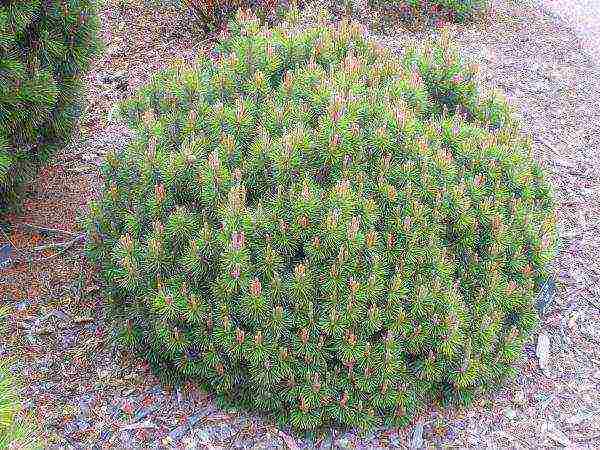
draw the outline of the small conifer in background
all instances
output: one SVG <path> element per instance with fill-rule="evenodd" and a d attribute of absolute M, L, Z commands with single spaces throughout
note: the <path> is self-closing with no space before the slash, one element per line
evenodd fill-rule
<path fill-rule="evenodd" d="M 425 20 L 429 21 L 456 22 L 465 22 L 473 19 L 477 13 L 484 11 L 489 6 L 489 0 L 369 0 L 372 6 L 382 7 L 387 11 L 407 22 L 421 21 Z"/>
<path fill-rule="evenodd" d="M 224 27 L 240 8 L 244 9 L 249 8 L 262 20 L 267 22 L 271 22 L 277 17 L 282 7 L 285 7 L 295 0 L 179 0 L 180 5 L 190 14 L 196 24 L 200 25 L 205 31 L 216 31 Z"/>
<path fill-rule="evenodd" d="M 219 45 L 219 57 L 201 56 L 194 68 L 176 67 L 159 75 L 121 108 L 123 116 L 138 136 L 130 145 L 108 155 L 104 167 L 104 188 L 87 221 L 89 258 L 99 267 L 121 343 L 141 352 L 160 376 L 171 382 L 192 377 L 226 400 L 272 414 L 300 429 L 313 429 L 332 422 L 356 427 L 405 424 L 415 412 L 432 401 L 468 402 L 478 391 L 495 386 L 510 373 L 537 321 L 533 302 L 556 246 L 555 213 L 550 187 L 503 99 L 480 95 L 473 79 L 476 67 L 465 67 L 446 41 L 424 51 L 407 48 L 401 59 L 369 40 L 360 24 L 346 22 L 308 26 L 299 31 L 291 26 L 263 29 L 255 18 L 241 14 Z"/>
<path fill-rule="evenodd" d="M 25 0 L 3 0 L 0 4 L 0 212 L 14 206 L 24 185 L 35 176 L 39 166 L 67 141 L 80 111 L 78 100 L 81 94 L 81 77 L 99 48 L 97 34 L 99 22 L 93 0 L 67 0 L 59 1 Z"/>

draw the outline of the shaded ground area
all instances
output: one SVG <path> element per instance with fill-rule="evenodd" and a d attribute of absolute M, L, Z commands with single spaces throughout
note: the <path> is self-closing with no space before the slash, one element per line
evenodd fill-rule
<path fill-rule="evenodd" d="M 39 175 L 21 215 L 9 219 L 16 227 L 10 238 L 18 250 L 18 263 L 0 276 L 0 293 L 11 306 L 13 316 L 0 346 L 0 354 L 20 357 L 14 369 L 30 381 L 24 394 L 28 413 L 32 415 L 48 448 L 228 448 L 406 448 L 410 445 L 468 448 L 550 448 L 566 446 L 588 449 L 600 448 L 600 304 L 600 194 L 599 73 L 568 26 L 534 6 L 496 0 L 491 17 L 475 25 L 451 27 L 465 57 L 481 62 L 481 83 L 506 93 L 535 142 L 535 156 L 544 163 L 554 185 L 559 209 L 562 244 L 554 269 L 559 291 L 546 313 L 540 333 L 551 341 L 548 367 L 540 371 L 535 339 L 527 348 L 520 369 L 520 377 L 481 399 L 469 410 L 429 411 L 404 430 L 379 430 L 366 436 L 339 432 L 307 439 L 280 430 L 259 418 L 236 411 L 219 409 L 210 397 L 191 384 L 179 390 L 166 391 L 156 381 L 142 361 L 112 349 L 103 300 L 80 251 L 76 221 L 98 189 L 97 161 L 110 148 L 127 140 L 126 130 L 107 121 L 113 103 L 145 82 L 151 73 L 180 57 L 191 58 L 196 48 L 207 44 L 202 37 L 172 32 L 186 29 L 175 12 L 165 8 L 149 8 L 142 2 L 128 2 L 126 10 L 109 0 L 102 10 L 103 32 L 108 49 L 89 76 L 88 106 L 77 138 Z M 377 37 L 392 47 L 400 48 L 405 39 L 420 37 L 390 34 L 388 30 Z M 367 21 L 371 12 L 358 9 L 357 16 Z M 69 243 L 55 248 L 50 243 Z M 38 224 L 47 230 L 25 225 Z"/>

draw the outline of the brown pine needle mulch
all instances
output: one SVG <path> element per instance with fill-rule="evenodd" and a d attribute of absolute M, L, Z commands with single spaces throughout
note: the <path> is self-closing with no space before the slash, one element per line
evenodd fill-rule
<path fill-rule="evenodd" d="M 554 271 L 559 289 L 543 320 L 541 339 L 550 338 L 549 362 L 542 372 L 536 352 L 537 336 L 526 349 L 518 379 L 509 382 L 468 409 L 430 410 L 405 430 L 379 430 L 362 436 L 351 431 L 305 438 L 279 430 L 263 419 L 244 412 L 218 409 L 211 397 L 190 384 L 170 392 L 161 387 L 142 360 L 111 348 L 104 301 L 81 251 L 82 238 L 75 222 L 98 191 L 98 163 L 109 148 L 124 144 L 128 130 L 107 121 L 113 103 L 145 83 L 152 73 L 179 58 L 192 59 L 196 48 L 209 45 L 205 36 L 192 33 L 178 12 L 139 1 L 107 0 L 102 8 L 103 36 L 108 48 L 88 77 L 87 109 L 76 138 L 37 178 L 20 215 L 8 217 L 13 229 L 8 237 L 17 250 L 13 267 L 0 270 L 0 299 L 11 307 L 11 319 L 0 345 L 0 356 L 17 356 L 14 370 L 27 380 L 23 394 L 25 406 L 48 449 L 177 448 L 222 449 L 239 448 L 405 448 L 413 446 L 467 448 L 600 448 L 600 173 L 600 71 L 590 61 L 567 26 L 539 10 L 536 5 L 496 0 L 490 17 L 472 25 L 450 27 L 466 58 L 481 62 L 481 83 L 505 93 L 523 120 L 523 128 L 534 137 L 536 157 L 543 162 L 557 191 L 562 242 Z M 404 39 L 416 39 L 388 28 L 378 36 L 387 46 L 400 47 Z M 373 17 L 369 11 L 355 11 L 359 18 Z"/>

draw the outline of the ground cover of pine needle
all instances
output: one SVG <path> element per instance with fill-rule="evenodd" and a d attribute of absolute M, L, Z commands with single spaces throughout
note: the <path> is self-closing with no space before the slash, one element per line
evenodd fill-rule
<path fill-rule="evenodd" d="M 216 449 L 243 448 L 425 448 L 600 448 L 600 250 L 600 101 L 599 68 L 593 65 L 568 27 L 532 4 L 495 0 L 491 16 L 471 25 L 452 26 L 450 30 L 466 58 L 481 62 L 481 83 L 504 92 L 523 120 L 524 130 L 534 138 L 536 158 L 543 163 L 556 190 L 562 241 L 553 272 L 559 289 L 546 310 L 539 333 L 526 348 L 518 376 L 467 409 L 430 409 L 403 430 L 376 430 L 364 436 L 350 431 L 304 438 L 251 414 L 218 408 L 211 397 L 190 383 L 176 390 L 163 389 L 140 358 L 111 348 L 104 301 L 81 251 L 81 235 L 75 223 L 99 188 L 97 165 L 105 151 L 128 140 L 127 130 L 108 120 L 114 103 L 147 81 L 154 71 L 167 66 L 177 58 L 192 59 L 196 48 L 210 45 L 205 36 L 190 33 L 184 19 L 172 9 L 146 4 L 142 1 L 106 0 L 101 11 L 103 37 L 107 45 L 106 53 L 97 60 L 88 78 L 87 107 L 75 139 L 33 183 L 22 213 L 8 217 L 14 227 L 8 237 L 17 250 L 12 268 L 0 270 L 0 299 L 11 308 L 11 319 L 0 342 L 0 356 L 17 356 L 13 369 L 28 381 L 23 392 L 26 413 L 32 417 L 42 441 L 51 449 L 180 448 Z M 432 33 L 408 35 L 397 27 L 374 22 L 372 11 L 358 7 L 352 14 L 372 26 L 381 42 L 399 50 L 406 39 L 419 39 Z"/>

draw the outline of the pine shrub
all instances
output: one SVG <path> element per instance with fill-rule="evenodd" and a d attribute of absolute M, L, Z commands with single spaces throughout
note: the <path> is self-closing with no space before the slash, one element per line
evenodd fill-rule
<path fill-rule="evenodd" d="M 408 49 L 399 58 L 369 40 L 361 26 L 348 22 L 314 25 L 299 31 L 290 26 L 263 30 L 253 18 L 242 16 L 220 43 L 218 57 L 201 56 L 194 68 L 176 67 L 160 75 L 122 107 L 122 116 L 138 134 L 130 145 L 108 155 L 103 170 L 106 186 L 87 219 L 89 257 L 100 269 L 121 343 L 140 351 L 167 382 L 193 377 L 226 400 L 276 415 L 299 429 L 313 429 L 330 422 L 367 428 L 381 423 L 403 425 L 418 409 L 434 401 L 468 402 L 473 395 L 508 376 L 538 318 L 532 304 L 555 246 L 555 213 L 549 185 L 530 155 L 530 141 L 522 137 L 506 103 L 498 97 L 480 95 L 472 78 L 477 68 L 463 64 L 446 41 L 424 50 Z"/>
<path fill-rule="evenodd" d="M 38 0 L 3 0 L 0 4 L 0 212 L 14 205 L 25 183 L 33 177 L 41 163 L 47 160 L 57 148 L 64 144 L 70 135 L 79 111 L 77 100 L 80 96 L 80 79 L 98 48 L 97 36 L 98 20 L 93 0 L 42 1 Z"/>
<path fill-rule="evenodd" d="M 180 4 L 188 11 L 190 12 L 195 22 L 200 25 L 207 31 L 214 31 L 223 27 L 234 15 L 240 8 L 244 9 L 249 8 L 264 21 L 272 21 L 278 14 L 278 10 L 291 2 L 288 0 L 179 0 Z"/>

